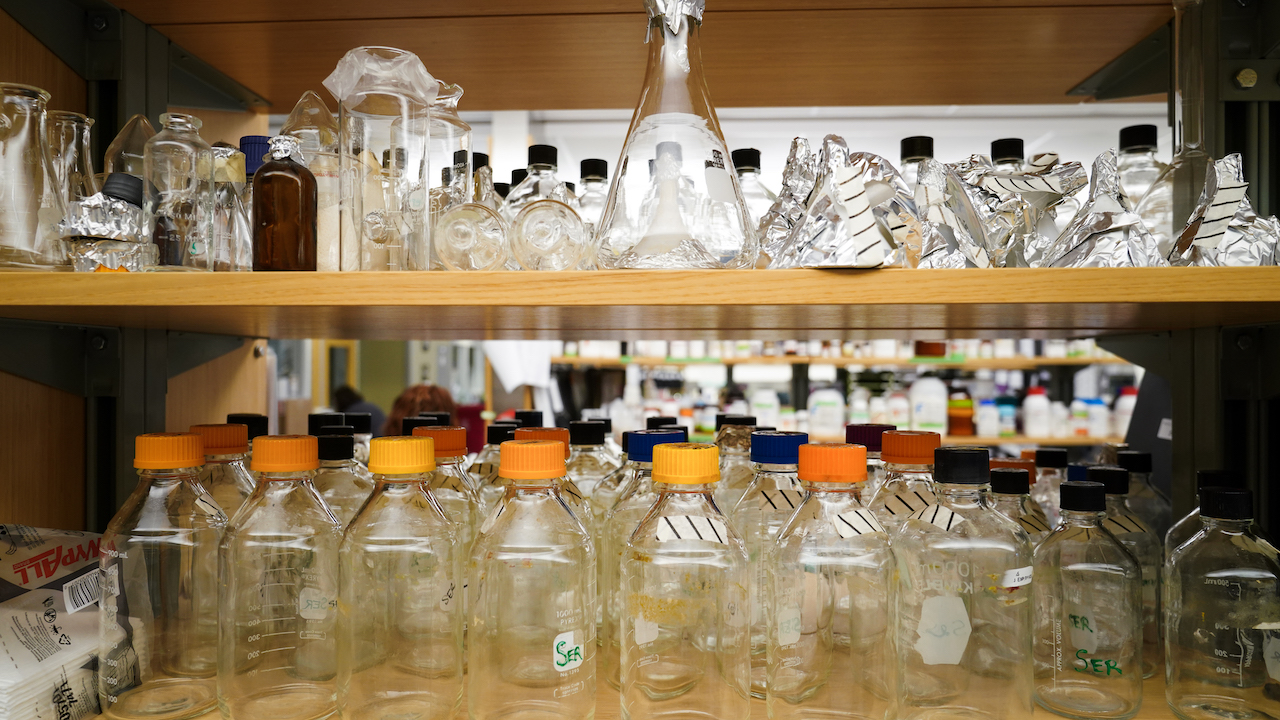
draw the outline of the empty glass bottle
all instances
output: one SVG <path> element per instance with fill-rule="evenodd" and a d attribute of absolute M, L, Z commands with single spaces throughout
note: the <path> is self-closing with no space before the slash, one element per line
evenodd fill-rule
<path fill-rule="evenodd" d="M 772 558 L 778 533 L 791 517 L 804 498 L 804 492 L 797 475 L 800 447 L 809 441 L 806 433 L 755 430 L 751 435 L 751 458 L 755 472 L 751 484 L 729 514 L 733 525 L 743 538 L 751 569 L 748 588 L 751 612 L 751 692 L 754 697 L 763 698 L 766 690 L 768 629 L 769 616 L 768 595 Z"/>
<path fill-rule="evenodd" d="M 948 716 L 1010 720 L 1029 717 L 1032 711 L 1032 553 L 1028 537 L 1020 527 L 983 502 L 988 489 L 988 451 L 984 448 L 937 448 L 934 457 L 934 501 L 906 517 L 890 536 L 897 562 L 895 628 L 897 717 L 903 720 Z M 886 432 L 886 456 L 892 434 Z"/>
<path fill-rule="evenodd" d="M 140 482 L 111 521 L 101 539 L 101 589 L 98 689 L 103 716 L 112 720 L 180 720 L 205 714 L 214 707 L 218 613 L 217 547 L 227 523 L 225 515 L 198 481 L 199 469 L 204 462 L 201 437 L 187 433 L 146 434 L 136 437 L 134 466 L 139 470 Z"/>
<path fill-rule="evenodd" d="M 248 448 L 251 455 L 254 440 L 258 437 L 269 434 L 269 420 L 266 415 L 255 413 L 231 413 L 226 416 L 226 423 L 246 425 L 247 431 Z"/>
<path fill-rule="evenodd" d="M 743 541 L 715 505 L 711 493 L 719 477 L 717 448 L 710 444 L 680 443 L 655 446 L 652 480 L 658 498 L 629 539 L 621 562 L 619 591 L 623 600 L 620 622 L 621 703 L 623 720 L 651 720 L 665 718 L 747 718 L 750 713 L 750 598 L 746 590 L 749 572 Z"/>
<path fill-rule="evenodd" d="M 263 718 L 323 719 L 336 711 L 337 614 L 339 586 L 339 549 L 343 528 L 312 484 L 312 474 L 319 466 L 317 437 L 309 436 L 263 436 L 256 439 L 251 466 L 257 477 L 257 486 L 225 533 L 219 551 L 220 600 L 218 654 L 218 701 L 224 720 L 256 720 Z"/>
<path fill-rule="evenodd" d="M 886 479 L 868 502 L 864 502 L 886 529 L 892 532 L 910 515 L 935 502 L 933 469 L 934 452 L 940 445 L 941 437 L 937 433 L 922 431 L 895 431 L 882 432 L 882 459 L 885 465 Z"/>
<path fill-rule="evenodd" d="M 990 146 L 991 152 L 990 157 L 998 172 L 1017 173 L 1024 171 L 1025 159 L 1024 141 L 1020 138 L 1004 138 L 992 141 Z"/>
<path fill-rule="evenodd" d="M 463 688 L 462 601 L 464 547 L 459 542 L 455 524 L 446 518 L 429 487 L 429 475 L 434 467 L 431 439 L 421 437 L 391 437 L 372 440 L 370 463 L 375 489 L 348 528 L 341 545 L 341 592 L 338 651 L 338 709 L 343 719 L 412 718 L 419 720 L 450 720 L 461 703 Z"/>
<path fill-rule="evenodd" d="M 1035 451 L 1035 462 L 1037 470 L 1037 476 L 1032 488 L 1032 496 L 1049 519 L 1051 526 L 1056 525 L 1059 518 L 1058 507 L 1058 486 L 1067 480 L 1068 452 L 1062 448 L 1040 448 Z"/>
<path fill-rule="evenodd" d="M 549 440 L 515 440 L 502 443 L 500 474 L 511 482 L 502 500 L 489 515 L 474 543 L 467 576 L 472 600 L 468 632 L 468 664 L 470 676 L 467 707 L 471 720 L 496 720 L 500 718 L 563 718 L 567 720 L 591 720 L 596 709 L 596 552 L 584 524 L 567 508 L 560 491 L 564 478 L 564 451 L 561 445 Z"/>
<path fill-rule="evenodd" d="M 215 188 L 213 234 L 213 262 L 215 271 L 247 271 L 253 269 L 253 230 L 249 221 L 249 212 L 243 201 L 246 187 L 245 155 L 235 148 L 219 144 L 213 147 L 215 162 Z"/>
<path fill-rule="evenodd" d="M 153 189 L 145 193 L 144 214 L 149 235 L 158 248 L 160 269 L 212 270 L 214 182 L 214 159 L 211 146 L 198 134 L 202 121 L 195 116 L 179 113 L 167 113 L 161 116 L 162 130 L 147 140 L 144 149 L 144 177 Z"/>
<path fill-rule="evenodd" d="M 760 220 L 771 208 L 777 198 L 776 194 L 765 187 L 761 180 L 761 155 L 759 150 L 751 148 L 732 150 L 731 157 L 741 190 L 744 202 L 753 227 L 758 227 Z"/>
<path fill-rule="evenodd" d="M 1164 538 L 1172 524 L 1172 506 L 1168 498 L 1151 484 L 1152 462 L 1151 453 L 1131 450 L 1122 450 L 1116 453 L 1116 464 L 1130 472 L 1130 480 L 1127 504 L 1139 517 L 1143 519 L 1159 539 Z"/>
<path fill-rule="evenodd" d="M 486 427 L 486 442 L 467 470 L 473 484 L 477 487 L 482 506 L 482 515 L 486 516 L 495 504 L 505 494 L 505 482 L 499 477 L 500 443 L 514 439 L 515 426 L 495 423 Z"/>
<path fill-rule="evenodd" d="M 374 490 L 373 477 L 354 459 L 355 451 L 354 437 L 349 435 L 326 435 L 317 436 L 319 467 L 312 482 L 316 490 L 324 500 L 342 527 L 346 527 Z"/>
<path fill-rule="evenodd" d="M 469 554 L 470 548 L 482 519 L 482 504 L 468 474 L 466 461 L 467 457 L 466 428 L 458 426 L 429 426 L 414 428 L 412 436 L 427 437 L 433 439 L 435 468 L 430 480 L 432 493 L 450 520 L 455 523 L 460 547 L 464 554 Z"/>
<path fill-rule="evenodd" d="M 1119 131 L 1119 153 L 1117 161 L 1121 189 L 1133 208 L 1167 166 L 1155 158 L 1158 144 L 1156 126 L 1143 124 L 1124 127 Z"/>
<path fill-rule="evenodd" d="M 1280 619 L 1280 558 L 1274 545 L 1259 534 L 1253 522 L 1252 494 L 1246 489 L 1207 487 L 1200 493 L 1201 528 L 1190 540 L 1176 548 L 1166 567 L 1164 632 L 1167 652 L 1165 670 L 1167 703 L 1181 720 L 1264 720 L 1275 716 L 1277 703 L 1274 656 Z"/>
<path fill-rule="evenodd" d="M 605 428 L 603 424 L 590 421 L 572 421 L 570 425 L 570 456 L 567 462 L 566 474 L 584 494 L 590 497 L 601 481 L 619 467 L 605 451 Z"/>
<path fill-rule="evenodd" d="M 1105 526 L 1138 561 L 1142 574 L 1143 628 L 1143 675 L 1148 678 L 1155 674 L 1161 665 L 1162 651 L 1160 636 L 1160 600 L 1159 593 L 1162 558 L 1162 546 L 1160 541 L 1146 524 L 1127 504 L 1129 473 L 1121 467 L 1097 466 L 1088 469 L 1088 481 L 1102 483 L 1106 490 L 1107 516 Z"/>
<path fill-rule="evenodd" d="M 863 445 L 867 451 L 867 478 L 865 482 L 859 483 L 856 489 L 860 500 L 864 505 L 868 505 L 875 493 L 883 483 L 886 475 L 885 467 L 882 455 L 882 436 L 884 432 L 897 430 L 896 425 L 878 424 L 850 424 L 845 426 L 845 443 Z"/>
<path fill-rule="evenodd" d="M 4 192 L 0 193 L 0 267 L 40 268 L 62 264 L 66 257 L 57 227 L 67 212 L 47 140 L 46 107 L 50 94 L 38 88 L 12 83 L 0 83 L 0 161 L 5 169 Z"/>
<path fill-rule="evenodd" d="M 620 465 L 624 463 L 626 458 L 626 452 L 613 434 L 613 426 L 612 419 L 608 417 L 599 417 L 591 419 L 592 421 L 602 423 L 605 427 L 605 449 L 616 464 Z"/>
<path fill-rule="evenodd" d="M 202 436 L 205 457 L 199 476 L 200 484 L 213 498 L 229 519 L 233 517 L 247 498 L 252 494 L 255 484 L 247 466 L 249 448 L 247 426 L 236 424 L 209 424 L 190 426 L 189 432 Z"/>
<path fill-rule="evenodd" d="M 65 206 L 73 201 L 92 196 L 100 191 L 100 184 L 92 166 L 90 143 L 90 135 L 94 120 L 78 113 L 63 111 L 50 111 L 47 119 L 50 153 L 54 171 Z"/>
<path fill-rule="evenodd" d="M 901 139 L 900 146 L 901 174 L 909 189 L 914 193 L 921 168 L 925 160 L 934 158 L 933 138 L 929 136 L 913 136 Z"/>
<path fill-rule="evenodd" d="M 355 460 L 367 467 L 371 442 L 373 437 L 372 414 L 368 412 L 343 412 L 345 424 L 352 427 L 355 444 Z"/>
<path fill-rule="evenodd" d="M 145 145 L 156 133 L 148 119 L 143 114 L 134 114 L 124 125 L 109 145 L 104 155 L 103 170 L 104 177 L 113 173 L 125 173 L 141 178 L 145 178 L 144 160 L 145 156 Z"/>
<path fill-rule="evenodd" d="M 437 214 L 455 205 L 469 202 L 473 195 L 471 157 L 472 128 L 458 116 L 458 104 L 463 94 L 462 86 L 450 83 L 441 83 L 438 93 L 430 108 L 429 165 L 432 170 L 431 204 L 433 213 Z M 440 172 L 448 168 L 448 173 Z"/>
<path fill-rule="evenodd" d="M 752 416 L 736 416 L 730 415 L 725 418 L 718 429 L 715 442 L 720 456 L 720 479 L 714 491 L 716 506 L 730 513 L 751 483 L 755 473 L 750 458 L 751 435 L 756 425 L 756 418 Z"/>
<path fill-rule="evenodd" d="M 298 147 L 298 139 L 292 136 L 282 135 L 271 138 L 271 158 L 255 172 L 253 181 L 254 271 L 315 271 L 317 266 L 317 193 L 315 176 L 307 168 L 293 159 Z"/>
<path fill-rule="evenodd" d="M 1142 703 L 1142 631 L 1141 572 L 1136 560 L 1106 528 L 1105 486 L 1094 482 L 1068 482 L 1060 486 L 1062 521 L 1035 550 L 1033 595 L 1036 619 L 1035 654 L 1035 702 L 1052 713 L 1080 720 L 1132 718 Z"/>
<path fill-rule="evenodd" d="M 590 515 L 589 510 L 586 506 L 586 496 L 571 478 L 565 472 L 557 482 L 562 497 L 564 501 L 578 518 L 582 520 L 585 526 L 589 521 Z M 533 439 L 554 441 L 561 443 L 567 463 L 570 453 L 571 447 L 568 429 L 556 427 L 526 427 L 515 430 L 514 435 L 515 440 L 524 440 Z"/>
<path fill-rule="evenodd" d="M 1030 474 L 1025 468 L 991 468 L 990 478 L 991 492 L 989 503 L 993 508 L 1011 520 L 1019 524 L 1028 535 L 1033 545 L 1038 544 L 1051 530 L 1047 519 L 1039 507 L 1030 496 Z"/>
<path fill-rule="evenodd" d="M 558 150 L 554 146 L 537 144 L 529 146 L 527 153 L 527 173 L 518 183 L 513 176 L 513 182 L 504 204 L 502 212 L 508 220 L 513 221 L 525 206 L 535 201 L 548 199 L 568 203 L 569 195 L 564 183 L 557 175 L 558 163 Z"/>
<path fill-rule="evenodd" d="M 770 720 L 807 720 L 815 718 L 883 719 L 890 707 L 894 658 L 888 626 L 892 601 L 893 557 L 885 530 L 857 499 L 857 486 L 866 480 L 866 452 L 862 446 L 847 444 L 812 444 L 799 447 L 799 476 L 804 488 L 804 499 L 778 535 L 770 578 L 767 709 Z"/>
<path fill-rule="evenodd" d="M 596 227 L 599 223 L 607 201 L 609 189 L 607 160 L 599 159 L 585 159 L 580 162 L 580 179 L 575 207 L 590 235 L 594 237 Z"/>
<path fill-rule="evenodd" d="M 1202 526 L 1198 501 L 1195 508 L 1171 527 L 1164 539 L 1164 559 L 1166 563 L 1172 557 L 1173 551 L 1197 533 Z M 1204 489 L 1209 487 L 1240 488 L 1244 487 L 1243 480 L 1237 472 L 1218 470 L 1198 470 L 1196 474 L 1197 500 Z"/>

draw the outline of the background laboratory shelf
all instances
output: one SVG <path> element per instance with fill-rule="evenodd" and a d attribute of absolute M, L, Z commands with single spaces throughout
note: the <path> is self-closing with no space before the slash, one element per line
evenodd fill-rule
<path fill-rule="evenodd" d="M 1128 364 L 1122 359 L 1114 356 L 1094 357 L 1041 357 L 979 358 L 937 360 L 929 359 L 901 360 L 895 359 L 788 355 L 743 357 L 683 359 L 626 356 L 617 358 L 569 357 L 553 357 L 551 363 L 576 367 L 620 368 L 630 365 L 679 368 L 710 365 L 821 365 L 858 366 L 880 370 L 940 369 L 963 370 L 1033 370 L 1044 367 L 1070 367 L 1100 364 Z"/>

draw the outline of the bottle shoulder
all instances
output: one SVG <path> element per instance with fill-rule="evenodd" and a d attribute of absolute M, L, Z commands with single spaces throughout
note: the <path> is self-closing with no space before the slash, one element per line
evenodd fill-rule
<path fill-rule="evenodd" d="M 309 481 L 292 482 L 262 481 L 229 523 L 224 543 L 261 537 L 336 538 L 341 536 L 343 528 L 326 503 Z"/>
<path fill-rule="evenodd" d="M 203 487 L 192 479 L 156 484 L 142 479 L 110 522 L 103 534 L 104 538 L 128 535 L 148 535 L 207 529 L 223 530 L 228 522 L 227 516 Z"/>

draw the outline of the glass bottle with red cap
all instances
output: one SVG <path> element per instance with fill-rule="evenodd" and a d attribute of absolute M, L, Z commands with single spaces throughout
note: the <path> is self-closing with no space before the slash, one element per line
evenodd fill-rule
<path fill-rule="evenodd" d="M 933 489 L 933 471 L 934 451 L 940 446 L 941 436 L 933 432 L 895 430 L 882 432 L 882 459 L 885 464 L 886 480 L 866 504 L 885 528 L 892 531 L 900 525 L 906 517 L 935 501 Z"/>
<path fill-rule="evenodd" d="M 568 506 L 590 531 L 590 511 L 587 505 L 586 495 L 566 473 L 558 481 L 561 495 Z M 561 443 L 564 452 L 566 464 L 571 453 L 571 446 L 568 428 L 552 427 L 523 427 L 516 430 L 514 436 L 516 440 L 528 440 L 533 439 L 553 441 Z"/>
<path fill-rule="evenodd" d="M 200 471 L 200 482 L 218 504 L 228 518 L 233 517 L 245 500 L 253 491 L 254 481 L 246 465 L 249 450 L 247 425 L 222 424 L 192 425 L 188 431 L 202 436 L 205 455 L 204 464 Z"/>
<path fill-rule="evenodd" d="M 871 512 L 858 502 L 857 486 L 866 480 L 866 448 L 850 444 L 812 444 L 799 447 L 798 476 L 804 488 L 803 501 L 779 533 L 770 573 L 767 700 L 768 716 L 774 720 L 807 720 L 811 718 L 882 718 L 890 708 L 891 674 L 894 660 L 888 627 L 894 567 L 887 534 Z"/>
<path fill-rule="evenodd" d="M 882 457 L 882 436 L 884 432 L 897 430 L 896 425 L 863 423 L 846 425 L 845 432 L 845 443 L 863 445 L 867 450 L 867 480 L 858 486 L 859 499 L 864 504 L 869 503 L 874 494 L 884 482 L 886 474 Z"/>

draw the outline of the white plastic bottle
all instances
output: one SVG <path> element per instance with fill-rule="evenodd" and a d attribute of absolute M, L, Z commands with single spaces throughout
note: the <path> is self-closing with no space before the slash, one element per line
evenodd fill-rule
<path fill-rule="evenodd" d="M 885 402 L 885 409 L 886 417 L 883 424 L 890 424 L 904 428 L 909 427 L 911 414 L 911 404 L 906 394 L 900 391 L 895 391 L 889 394 Z"/>
<path fill-rule="evenodd" d="M 1087 420 L 1088 436 L 1098 438 L 1106 438 L 1111 431 L 1111 411 L 1099 397 L 1087 401 Z"/>
<path fill-rule="evenodd" d="M 870 423 L 870 414 L 869 393 L 864 387 L 855 387 L 849 397 L 849 424 L 866 424 Z"/>
<path fill-rule="evenodd" d="M 1071 416 L 1070 425 L 1071 434 L 1075 436 L 1088 436 L 1088 424 L 1089 406 L 1086 400 L 1077 397 L 1070 403 L 1070 412 Z"/>
<path fill-rule="evenodd" d="M 1115 404 L 1113 416 L 1113 436 L 1125 439 L 1137 401 L 1138 389 L 1132 386 L 1126 386 L 1121 389 L 1120 395 Z"/>
<path fill-rule="evenodd" d="M 1029 437 L 1036 438 L 1046 438 L 1052 435 L 1052 423 L 1051 408 L 1045 388 L 1037 385 L 1028 389 L 1027 394 L 1023 402 L 1023 420 L 1024 434 Z"/>
<path fill-rule="evenodd" d="M 986 398 L 978 401 L 978 406 L 975 415 L 975 427 L 976 435 L 980 437 L 996 437 L 999 433 L 999 412 L 994 399 Z"/>
<path fill-rule="evenodd" d="M 1068 437 L 1071 433 L 1071 411 L 1062 401 L 1051 401 L 1051 436 L 1055 438 Z"/>
<path fill-rule="evenodd" d="M 887 407 L 887 402 L 884 396 L 877 395 L 869 398 L 868 403 L 868 414 L 869 422 L 875 424 L 888 424 L 889 415 Z"/>
<path fill-rule="evenodd" d="M 946 384 L 934 376 L 926 375 L 913 382 L 910 391 L 910 426 L 911 430 L 934 432 L 945 435 L 947 424 L 947 409 L 948 393 Z"/>
<path fill-rule="evenodd" d="M 825 438 L 835 438 L 842 437 L 844 425 L 845 407 L 842 392 L 833 388 L 824 388 L 811 393 L 808 400 L 808 432 L 813 435 Z"/>
<path fill-rule="evenodd" d="M 778 427 L 781 422 L 781 409 L 779 396 L 775 390 L 767 388 L 761 388 L 752 393 L 750 401 L 751 414 L 757 418 L 758 425 Z"/>

